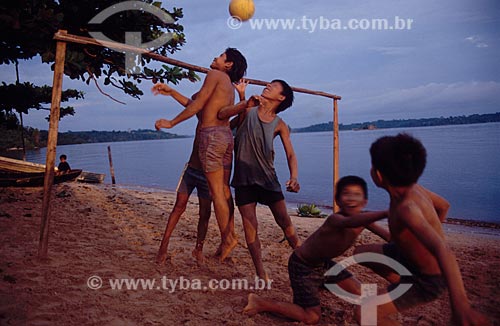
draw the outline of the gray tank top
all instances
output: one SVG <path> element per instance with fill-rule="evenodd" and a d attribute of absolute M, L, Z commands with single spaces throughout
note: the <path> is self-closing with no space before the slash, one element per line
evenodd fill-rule
<path fill-rule="evenodd" d="M 235 139 L 235 163 L 233 179 L 231 185 L 235 187 L 258 185 L 270 191 L 281 191 L 281 187 L 276 174 L 274 166 L 274 146 L 273 148 L 274 132 L 277 125 L 281 119 L 277 116 L 269 123 L 263 122 L 259 119 L 257 106 L 248 112 L 245 119 L 237 131 Z"/>

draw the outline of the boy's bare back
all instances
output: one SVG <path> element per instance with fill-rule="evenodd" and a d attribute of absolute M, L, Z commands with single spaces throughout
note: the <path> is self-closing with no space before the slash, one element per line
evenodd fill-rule
<path fill-rule="evenodd" d="M 428 251 L 423 244 L 414 234 L 408 224 L 409 222 L 428 225 L 427 232 L 435 232 L 443 242 L 445 240 L 441 222 L 436 212 L 434 205 L 425 188 L 415 183 L 402 197 L 391 201 L 389 213 L 389 224 L 392 240 L 401 250 L 404 255 L 420 272 L 430 275 L 439 275 L 441 272 L 439 265 L 433 254 Z"/>

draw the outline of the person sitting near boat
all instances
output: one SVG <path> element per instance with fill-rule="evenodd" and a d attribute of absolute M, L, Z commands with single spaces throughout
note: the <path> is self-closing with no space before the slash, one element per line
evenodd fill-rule
<path fill-rule="evenodd" d="M 67 157 L 65 154 L 61 154 L 63 155 L 60 155 L 60 162 L 58 166 L 58 171 L 61 172 L 66 172 L 71 170 L 71 168 L 68 162 L 67 161 Z"/>

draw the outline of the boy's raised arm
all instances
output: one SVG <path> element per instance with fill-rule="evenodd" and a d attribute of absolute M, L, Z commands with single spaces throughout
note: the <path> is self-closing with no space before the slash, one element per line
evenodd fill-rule
<path fill-rule="evenodd" d="M 373 233 L 377 235 L 389 243 L 391 238 L 390 233 L 388 229 L 381 226 L 375 223 L 372 223 L 365 227 Z"/>
<path fill-rule="evenodd" d="M 421 210 L 416 207 L 407 205 L 398 209 L 398 215 L 400 219 L 416 237 L 438 261 L 441 270 L 446 280 L 448 286 L 453 314 L 459 325 L 488 325 L 488 321 L 484 316 L 472 309 L 467 297 L 457 261 L 453 253 L 447 246 L 445 242 L 431 226 L 424 217 Z"/>
<path fill-rule="evenodd" d="M 426 192 L 426 193 L 431 199 L 435 209 L 441 222 L 443 222 L 446 218 L 450 205 L 448 201 L 442 197 L 435 193 L 421 186 L 420 186 L 422 190 Z"/>
<path fill-rule="evenodd" d="M 247 101 L 243 100 L 234 105 L 231 105 L 224 107 L 218 112 L 217 117 L 222 120 L 227 119 L 235 115 L 237 115 L 247 110 Z"/>
<path fill-rule="evenodd" d="M 233 83 L 236 90 L 239 96 L 240 102 L 245 100 L 246 87 L 248 86 L 249 82 L 242 78 L 239 82 Z M 244 119 L 246 115 L 247 110 L 239 110 L 237 117 L 233 118 L 230 122 L 230 129 L 232 130 L 239 127 Z M 225 119 L 231 117 L 230 112 L 228 112 L 228 107 L 226 107 L 221 109 L 218 113 L 218 119 Z M 248 102 L 247 105 L 248 107 Z"/>
<path fill-rule="evenodd" d="M 327 221 L 330 225 L 334 227 L 347 228 L 354 228 L 368 225 L 376 221 L 388 217 L 388 211 L 376 211 L 374 212 L 366 212 L 351 216 L 347 217 L 340 214 L 333 214 L 328 217 Z"/>
<path fill-rule="evenodd" d="M 190 118 L 203 109 L 206 103 L 213 93 L 219 81 L 218 72 L 211 69 L 207 74 L 202 87 L 197 94 L 196 99 L 190 102 L 184 110 L 180 113 L 172 120 L 162 119 L 158 120 L 155 126 L 156 129 L 163 128 L 172 128 L 179 123 L 186 120 Z"/>
<path fill-rule="evenodd" d="M 289 168 L 290 176 L 289 180 L 286 183 L 286 187 L 287 191 L 293 192 L 297 192 L 301 189 L 297 179 L 298 177 L 298 164 L 297 159 L 290 137 L 290 130 L 283 120 L 281 120 L 278 125 L 278 129 L 279 135 L 281 140 L 286 154 L 288 167 Z"/>

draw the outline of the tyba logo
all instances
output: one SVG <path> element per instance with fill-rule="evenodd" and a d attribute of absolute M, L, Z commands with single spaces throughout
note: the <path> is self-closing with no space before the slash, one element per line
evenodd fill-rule
<path fill-rule="evenodd" d="M 361 284 L 361 297 L 346 291 L 336 284 L 327 284 L 324 285 L 328 290 L 344 300 L 361 306 L 361 325 L 377 325 L 377 308 L 378 306 L 392 301 L 400 297 L 411 288 L 412 284 L 399 284 L 395 289 L 388 293 L 377 296 L 377 284 Z M 344 269 L 352 265 L 366 262 L 375 263 L 379 263 L 390 267 L 402 276 L 410 276 L 412 275 L 405 267 L 395 260 L 384 255 L 373 253 L 362 253 L 347 258 L 338 263 L 324 274 L 327 276 L 337 276 Z"/>
<path fill-rule="evenodd" d="M 166 24 L 175 22 L 173 18 L 156 6 L 138 1 L 125 1 L 111 6 L 102 11 L 90 20 L 88 24 L 101 24 L 109 17 L 120 12 L 137 10 L 149 13 L 157 17 L 161 21 Z M 125 44 L 142 49 L 146 52 L 152 49 L 159 48 L 173 38 L 173 33 L 164 33 L 159 37 L 149 42 L 142 43 L 142 37 L 140 32 L 135 32 L 127 31 L 125 34 Z M 141 53 L 136 53 L 132 51 L 125 50 L 125 55 L 126 71 L 133 74 L 141 72 L 137 63 L 140 63 L 141 59 Z M 89 31 L 90 35 L 99 42 L 104 45 L 101 41 L 110 42 L 114 42 L 101 32 Z"/>

